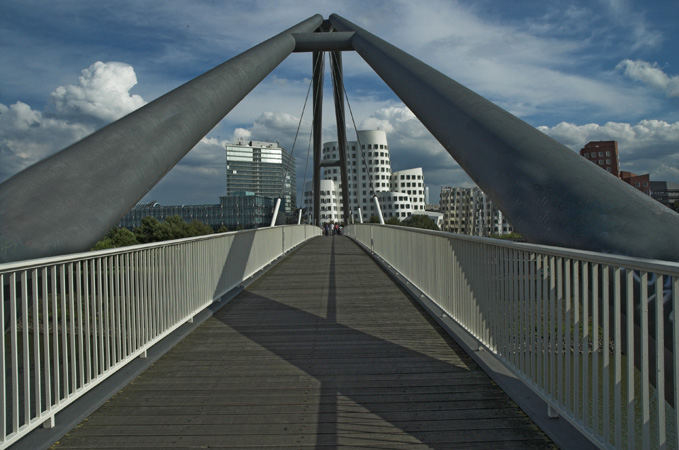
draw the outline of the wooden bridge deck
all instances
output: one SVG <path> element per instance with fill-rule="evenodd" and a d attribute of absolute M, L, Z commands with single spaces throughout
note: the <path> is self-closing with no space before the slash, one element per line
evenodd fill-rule
<path fill-rule="evenodd" d="M 454 448 L 547 448 L 553 444 L 527 417 L 420 308 L 397 287 L 372 259 L 347 238 L 341 237 L 317 237 L 291 255 L 212 317 L 55 445 L 59 448 L 154 447 L 289 447 Z"/>

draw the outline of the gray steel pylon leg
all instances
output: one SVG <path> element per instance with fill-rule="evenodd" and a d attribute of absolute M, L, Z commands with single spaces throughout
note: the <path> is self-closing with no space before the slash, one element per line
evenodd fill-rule
<path fill-rule="evenodd" d="M 313 67 L 313 159 L 314 166 L 313 169 L 313 204 L 314 222 L 317 226 L 321 226 L 320 215 L 320 170 L 322 139 L 322 111 L 323 89 L 324 59 L 324 52 L 314 51 L 312 59 Z"/>
<path fill-rule="evenodd" d="M 338 15 L 332 14 L 329 20 L 337 31 L 355 31 L 351 44 L 357 52 L 394 91 L 476 183 L 509 218 L 515 228 L 529 240 L 537 243 L 657 259 L 679 261 L 679 215 L 663 205 L 557 142 L 530 125 L 424 63 Z"/>
<path fill-rule="evenodd" d="M 331 56 L 332 76 L 333 82 L 335 110 L 339 151 L 340 171 L 342 187 L 343 215 L 345 225 L 350 222 L 349 183 L 348 179 L 347 150 L 344 102 L 343 81 L 341 51 L 332 51 Z"/>
<path fill-rule="evenodd" d="M 244 97 L 294 50 L 296 43 L 293 33 L 313 32 L 324 21 L 320 15 L 315 15 L 229 60 L 61 151 L 15 175 L 0 185 L 0 262 L 34 258 L 87 250 L 113 226 L 192 148 Z"/>

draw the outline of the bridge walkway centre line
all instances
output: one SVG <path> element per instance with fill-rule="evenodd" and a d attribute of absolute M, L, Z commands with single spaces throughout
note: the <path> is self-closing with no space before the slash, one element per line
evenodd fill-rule
<path fill-rule="evenodd" d="M 315 237 L 250 286 L 89 417 L 55 444 L 55 448 L 153 447 L 311 447 L 448 448 L 456 446 L 486 448 L 546 448 L 553 444 L 457 345 L 358 246 L 345 237 Z"/>

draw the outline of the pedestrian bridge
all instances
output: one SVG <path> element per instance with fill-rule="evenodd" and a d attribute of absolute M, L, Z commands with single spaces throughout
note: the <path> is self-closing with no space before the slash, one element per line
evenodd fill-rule
<path fill-rule="evenodd" d="M 1 265 L 4 445 L 29 446 L 76 411 L 96 410 L 57 442 L 56 447 L 550 447 L 549 413 L 600 447 L 676 446 L 673 361 L 666 362 L 661 352 L 641 352 L 638 367 L 633 358 L 635 339 L 642 347 L 663 349 L 663 320 L 649 321 L 649 309 L 640 308 L 641 328 L 621 314 L 632 308 L 624 287 L 636 286 L 647 300 L 670 279 L 671 302 L 677 301 L 677 264 L 380 225 L 354 225 L 346 228 L 347 236 L 320 237 L 320 229 L 309 225 L 274 227 Z M 95 397 L 91 392 L 146 358 L 154 360 L 150 367 L 109 400 Z M 191 325 L 196 328 L 156 361 L 157 350 Z M 530 392 L 549 406 L 537 411 L 524 401 Z M 650 318 L 663 316 L 663 302 L 651 302 Z M 507 387 L 521 407 L 497 386 Z"/>

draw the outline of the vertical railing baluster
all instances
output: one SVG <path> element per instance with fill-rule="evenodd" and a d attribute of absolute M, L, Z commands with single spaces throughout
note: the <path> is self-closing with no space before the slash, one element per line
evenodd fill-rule
<path fill-rule="evenodd" d="M 642 418 L 642 445 L 644 449 L 649 448 L 650 444 L 650 411 L 649 388 L 649 373 L 648 316 L 648 295 L 647 291 L 648 275 L 645 271 L 641 273 L 640 288 L 640 295 L 641 347 L 640 351 L 641 355 L 641 384 Z"/>
<path fill-rule="evenodd" d="M 68 263 L 68 284 L 69 310 L 70 350 L 70 358 L 69 363 L 71 371 L 70 375 L 71 387 L 71 394 L 76 393 L 77 369 L 76 341 L 75 328 L 76 330 L 75 307 L 74 272 L 73 267 L 73 263 Z"/>
<path fill-rule="evenodd" d="M 549 349 L 550 329 L 549 317 L 550 311 L 550 300 L 549 279 L 550 277 L 549 256 L 544 255 L 543 258 L 543 274 L 542 287 L 543 293 L 542 300 L 543 330 L 543 389 L 546 394 L 549 394 L 550 390 L 550 353 Z"/>
<path fill-rule="evenodd" d="M 53 388 L 55 400 L 54 403 L 56 405 L 60 403 L 62 397 L 61 392 L 60 368 L 59 357 L 59 338 L 58 301 L 57 265 L 53 265 L 50 269 L 51 279 L 52 305 L 52 317 L 53 327 L 52 331 L 53 343 L 52 347 L 53 357 L 53 365 L 54 383 Z"/>
<path fill-rule="evenodd" d="M 563 285 L 564 281 L 563 272 L 563 258 L 556 258 L 556 275 L 557 295 L 556 308 L 557 312 L 556 337 L 556 343 L 555 347 L 556 351 L 557 373 L 557 382 L 556 397 L 559 404 L 563 404 L 564 394 L 564 389 L 563 384 L 564 380 L 563 351 L 563 314 L 564 298 Z"/>
<path fill-rule="evenodd" d="M 49 303 L 48 276 L 48 270 L 46 266 L 41 269 L 42 289 L 42 302 L 43 324 L 43 374 L 45 398 L 45 408 L 46 412 L 50 413 L 52 408 L 52 404 L 50 354 Z M 3 366 L 0 371 L 3 375 L 2 384 L 1 382 L 2 390 L 3 402 L 0 406 L 2 409 L 2 425 L 4 431 L 4 416 L 5 412 L 4 395 L 5 388 L 4 377 L 4 310 L 0 306 L 0 315 L 3 319 L 0 327 L 0 331 L 3 335 L 1 344 L 3 351 Z M 2 275 L 0 275 L 0 286 L 4 286 L 2 282 Z"/>
<path fill-rule="evenodd" d="M 673 329 L 673 359 L 674 413 L 673 422 L 675 439 L 674 446 L 679 449 L 679 357 L 677 357 L 677 353 L 679 350 L 679 326 L 677 316 L 679 313 L 679 279 L 676 275 L 672 277 L 672 312 L 674 319 L 672 323 Z"/>
<path fill-rule="evenodd" d="M 526 301 L 526 291 L 525 287 L 526 279 L 526 275 L 524 254 L 522 251 L 518 251 L 516 255 L 518 259 L 519 271 L 519 293 L 518 297 L 519 305 L 519 320 L 521 327 L 519 330 L 519 349 L 521 356 L 521 370 L 524 374 L 528 374 L 528 361 L 527 359 L 528 355 L 527 340 L 528 327 Z"/>
<path fill-rule="evenodd" d="M 0 273 L 0 318 L 3 318 L 0 321 L 0 387 L 0 434 L 1 442 L 4 442 L 7 435 L 6 423 L 7 421 L 7 411 L 6 407 L 7 403 L 6 394 L 7 394 L 6 383 L 6 354 L 5 329 L 6 316 L 5 315 L 5 277 L 3 273 Z"/>
<path fill-rule="evenodd" d="M 40 338 L 39 315 L 40 310 L 39 305 L 39 292 L 38 271 L 35 267 L 31 272 L 32 286 L 32 301 L 33 329 L 33 364 L 34 386 L 33 390 L 34 396 L 34 416 L 36 417 L 40 415 L 42 411 L 42 403 L 41 394 L 42 396 L 41 383 L 42 374 L 41 365 Z"/>
<path fill-rule="evenodd" d="M 599 264 L 592 264 L 592 282 L 591 286 L 592 292 L 592 354 L 593 354 L 591 383 L 592 391 L 592 416 L 593 428 L 597 434 L 601 433 L 600 428 L 599 399 L 599 357 L 600 345 L 599 306 L 599 297 L 598 293 L 599 285 L 598 281 L 599 271 Z"/>
<path fill-rule="evenodd" d="M 573 390 L 571 383 L 571 338 L 572 330 L 571 326 L 572 322 L 571 313 L 572 313 L 571 282 L 571 266 L 572 260 L 568 258 L 563 259 L 564 269 L 564 287 L 565 309 L 564 320 L 563 324 L 565 348 L 563 357 L 565 361 L 564 382 L 563 387 L 565 395 L 564 402 L 568 410 L 573 411 L 573 405 L 571 401 L 571 393 Z"/>
<path fill-rule="evenodd" d="M 621 395 L 622 375 L 622 358 L 621 305 L 621 271 L 620 267 L 615 267 L 613 274 L 614 294 L 613 298 L 614 306 L 614 367 L 614 423 L 615 421 L 614 436 L 615 444 L 616 448 L 621 448 L 622 442 L 622 423 L 621 419 L 622 411 Z"/>
<path fill-rule="evenodd" d="M 85 379 L 84 381 L 86 385 L 92 380 L 92 374 L 91 334 L 90 313 L 90 293 L 92 286 L 90 282 L 89 274 L 90 260 L 84 260 L 83 264 L 84 302 L 84 314 L 85 322 L 84 320 L 85 332 Z"/>
<path fill-rule="evenodd" d="M 603 335 L 601 347 L 603 354 L 603 365 L 602 376 L 603 380 L 602 399 L 603 400 L 601 417 L 603 428 L 603 435 L 606 442 L 610 442 L 610 391 L 610 316 L 609 275 L 609 266 L 601 265 L 602 275 L 602 298 L 601 298 L 603 326 Z"/>
<path fill-rule="evenodd" d="M 634 345 L 635 340 L 634 311 L 634 287 L 633 278 L 634 272 L 630 269 L 626 269 L 626 328 L 627 384 L 627 418 L 628 448 L 632 449 L 636 447 L 636 439 L 635 434 L 636 430 L 635 397 L 635 367 L 634 362 L 635 358 Z"/>
<path fill-rule="evenodd" d="M 124 333 L 124 318 L 122 314 L 123 310 L 121 303 L 120 287 L 119 283 L 120 277 L 116 269 L 114 271 L 114 259 L 112 256 L 110 259 L 110 270 L 109 268 L 110 278 L 109 280 L 115 305 L 116 325 L 116 351 L 117 359 L 119 362 L 123 360 L 125 356 L 123 351 Z"/>
<path fill-rule="evenodd" d="M 656 415 L 657 425 L 657 447 L 662 450 L 666 445 L 666 434 L 665 393 L 665 384 L 664 361 L 665 352 L 664 339 L 664 276 L 657 273 L 655 287 L 655 342 L 656 346 L 655 351 L 656 359 L 655 364 L 656 372 L 655 377 L 656 383 L 656 401 L 657 411 Z"/>
<path fill-rule="evenodd" d="M 135 330 L 136 324 L 135 299 L 134 278 L 135 280 L 134 269 L 134 255 L 128 252 L 121 254 L 121 265 L 124 269 L 122 273 L 123 281 L 123 293 L 124 293 L 126 309 L 128 312 L 127 318 L 128 324 L 127 334 L 128 338 L 128 356 L 135 352 L 137 350 L 136 343 L 136 334 Z M 142 249 L 138 251 L 143 254 L 146 251 Z"/>
<path fill-rule="evenodd" d="M 589 353 L 590 350 L 589 339 L 589 263 L 585 260 L 582 264 L 582 281 L 581 285 L 582 299 L 582 350 L 583 354 L 582 375 L 582 417 L 583 423 L 588 424 L 587 417 L 589 413 L 591 423 L 591 409 L 589 406 L 590 397 L 589 396 L 590 389 L 589 388 L 591 380 L 590 375 L 589 360 L 590 362 Z"/>
<path fill-rule="evenodd" d="M 22 352 L 23 368 L 22 376 L 23 384 L 23 411 L 24 425 L 30 421 L 31 400 L 30 371 L 31 373 L 30 362 L 29 333 L 28 300 L 28 291 L 27 270 L 21 270 L 21 292 L 22 326 L 23 348 Z"/>
<path fill-rule="evenodd" d="M 104 326 L 104 334 L 103 338 L 104 342 L 104 352 L 103 356 L 105 369 L 108 370 L 112 365 L 112 361 L 113 359 L 111 349 L 111 334 L 110 321 L 109 306 L 111 302 L 115 301 L 110 291 L 111 286 L 109 284 L 109 268 L 107 263 L 107 259 L 104 259 L 103 264 L 103 268 L 102 281 L 103 285 L 102 289 L 103 293 L 102 306 L 102 315 L 101 319 Z"/>
<path fill-rule="evenodd" d="M 82 265 L 82 261 L 76 261 L 76 292 L 77 300 L 78 330 L 78 370 L 79 378 L 78 389 L 82 388 L 85 384 L 84 378 L 85 376 L 85 363 L 84 346 L 83 323 L 83 297 L 82 292 L 83 286 Z"/>
<path fill-rule="evenodd" d="M 97 324 L 98 360 L 99 374 L 103 374 L 105 370 L 104 331 L 104 326 L 103 322 L 104 318 L 103 309 L 103 295 L 104 297 L 103 281 L 106 275 L 104 272 L 105 266 L 103 263 L 102 258 L 97 258 L 97 291 L 96 302 Z"/>
<path fill-rule="evenodd" d="M 11 368 L 10 373 L 12 380 L 11 394 L 12 400 L 12 419 L 11 432 L 14 433 L 18 431 L 20 417 L 19 394 L 19 376 L 18 345 L 17 309 L 16 276 L 16 271 L 10 274 L 9 296 L 10 294 L 10 324 Z"/>
<path fill-rule="evenodd" d="M 549 297 L 550 301 L 549 310 L 549 362 L 549 392 L 552 399 L 557 401 L 558 397 L 556 386 L 557 379 L 556 368 L 556 352 L 557 348 L 556 343 L 557 339 L 555 335 L 556 319 L 556 258 L 553 256 L 549 256 L 549 289 L 550 293 Z"/>
<path fill-rule="evenodd" d="M 62 360 L 62 382 L 63 396 L 66 400 L 71 394 L 69 388 L 70 383 L 69 372 L 70 365 L 68 356 L 69 348 L 67 334 L 67 323 L 67 301 L 66 264 L 62 264 L 59 266 L 60 278 L 60 287 L 61 297 L 60 301 L 61 313 L 61 338 Z"/>
<path fill-rule="evenodd" d="M 581 290 L 580 277 L 580 261 L 573 259 L 573 283 L 572 287 L 573 303 L 573 333 L 572 333 L 573 347 L 573 413 L 575 417 L 582 419 L 580 413 L 581 397 L 578 395 L 581 391 L 582 387 L 580 367 L 581 355 L 581 334 L 580 330 L 581 326 L 580 311 L 580 294 Z"/>
<path fill-rule="evenodd" d="M 535 348 L 536 358 L 535 368 L 536 374 L 536 384 L 544 391 L 544 332 L 543 325 L 544 308 L 543 301 L 544 301 L 542 283 L 544 272 L 542 255 L 535 253 L 536 263 L 535 286 L 536 303 L 535 301 L 536 311 L 535 321 L 536 327 L 536 344 Z"/>

